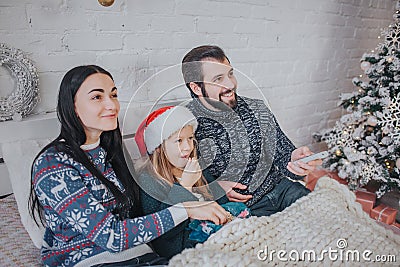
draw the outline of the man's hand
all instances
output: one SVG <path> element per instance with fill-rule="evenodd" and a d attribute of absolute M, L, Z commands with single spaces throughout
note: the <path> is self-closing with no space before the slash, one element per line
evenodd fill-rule
<path fill-rule="evenodd" d="M 218 181 L 218 183 L 224 190 L 226 193 L 227 198 L 228 196 L 229 201 L 238 202 L 246 202 L 253 197 L 251 196 L 253 195 L 245 195 L 238 193 L 232 189 L 235 189 L 233 188 L 241 189 L 245 189 L 248 187 L 247 186 L 240 183 L 229 181 Z"/>
<path fill-rule="evenodd" d="M 288 163 L 287 167 L 289 171 L 297 175 L 302 176 L 308 175 L 308 174 L 316 169 L 316 166 L 318 166 L 322 165 L 322 160 L 320 159 L 314 160 L 307 163 L 302 162 L 297 160 L 313 154 L 308 147 L 304 146 L 296 149 L 292 152 L 291 157 L 291 162 Z"/>

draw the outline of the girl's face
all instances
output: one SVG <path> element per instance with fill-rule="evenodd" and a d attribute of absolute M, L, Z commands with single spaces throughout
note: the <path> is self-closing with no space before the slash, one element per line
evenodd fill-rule
<path fill-rule="evenodd" d="M 194 147 L 194 134 L 192 125 L 187 125 L 179 131 L 175 133 L 166 140 L 164 141 L 164 145 L 165 153 L 170 163 L 177 168 L 183 170 L 187 163 L 188 159 L 193 151 Z"/>
<path fill-rule="evenodd" d="M 97 141 L 103 131 L 116 130 L 118 114 L 120 109 L 120 105 L 117 96 L 117 89 L 112 79 L 107 74 L 97 73 L 91 75 L 82 83 L 75 96 L 75 111 L 81 122 L 85 131 L 86 137 L 86 144 L 90 144 Z"/>

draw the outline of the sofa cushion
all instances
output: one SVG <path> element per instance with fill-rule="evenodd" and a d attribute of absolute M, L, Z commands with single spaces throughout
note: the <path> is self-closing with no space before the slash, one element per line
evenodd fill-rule
<path fill-rule="evenodd" d="M 28 202 L 30 190 L 31 175 L 30 173 L 32 164 L 35 157 L 42 148 L 52 140 L 50 139 L 41 139 L 39 140 L 24 140 L 11 142 L 2 144 L 3 157 L 7 167 L 11 184 L 17 204 L 22 223 L 36 247 L 41 248 L 43 239 L 44 229 L 42 226 L 38 227 L 32 218 L 31 218 L 28 207 Z"/>

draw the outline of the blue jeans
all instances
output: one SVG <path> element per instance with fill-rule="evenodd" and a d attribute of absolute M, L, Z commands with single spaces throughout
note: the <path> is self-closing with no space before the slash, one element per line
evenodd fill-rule
<path fill-rule="evenodd" d="M 298 199 L 310 193 L 310 190 L 305 187 L 299 182 L 294 182 L 284 177 L 274 188 L 260 199 L 260 200 L 249 207 L 253 216 L 268 216 L 281 211 L 292 204 Z"/>

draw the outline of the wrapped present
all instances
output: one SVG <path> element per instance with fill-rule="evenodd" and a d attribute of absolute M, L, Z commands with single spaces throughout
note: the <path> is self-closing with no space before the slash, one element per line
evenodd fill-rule
<path fill-rule="evenodd" d="M 306 178 L 305 179 L 306 182 L 306 186 L 309 190 L 313 191 L 318 180 L 320 178 L 323 176 L 327 176 L 337 181 L 342 184 L 346 185 L 349 183 L 344 179 L 340 178 L 337 173 L 338 172 L 329 171 L 325 169 L 316 169 L 316 170 L 308 174 Z"/>
<path fill-rule="evenodd" d="M 318 180 L 318 178 L 316 179 L 311 180 L 306 183 L 306 188 L 307 188 L 311 191 L 313 191 Z"/>
<path fill-rule="evenodd" d="M 385 193 L 379 200 L 379 204 L 384 204 L 395 209 L 399 211 L 400 209 L 400 192 L 399 190 L 395 190 Z M 398 212 L 396 216 L 396 221 L 400 222 L 400 212 Z"/>
<path fill-rule="evenodd" d="M 318 169 L 314 171 L 310 173 L 309 173 L 305 179 L 306 183 L 306 187 L 310 190 L 313 191 L 318 180 L 320 178 L 323 176 L 327 175 L 328 171 L 323 169 Z"/>
<path fill-rule="evenodd" d="M 384 205 L 385 204 L 381 204 L 376 207 L 372 209 L 370 214 L 371 218 L 372 218 L 380 222 L 383 222 L 389 225 L 393 224 L 395 221 L 397 210 L 388 206 Z"/>
<path fill-rule="evenodd" d="M 373 208 L 376 202 L 376 194 L 365 190 L 357 190 L 355 193 L 356 197 L 356 201 L 360 203 L 362 205 L 362 209 L 369 214 L 370 214 L 370 212 Z"/>

